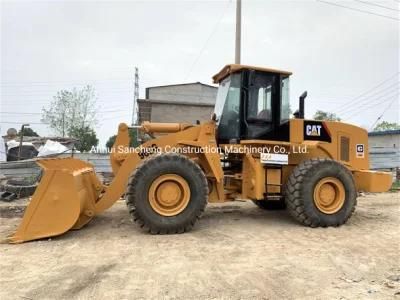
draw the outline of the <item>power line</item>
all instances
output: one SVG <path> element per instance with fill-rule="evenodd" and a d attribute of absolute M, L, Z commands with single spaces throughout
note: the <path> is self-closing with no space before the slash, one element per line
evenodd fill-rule
<path fill-rule="evenodd" d="M 392 99 L 392 97 L 397 95 L 399 94 L 399 90 L 394 90 L 389 93 L 381 96 L 372 100 L 372 101 L 365 103 L 343 113 L 342 114 L 346 115 L 351 114 L 356 111 L 356 112 L 359 111 L 365 107 L 369 108 L 370 107 L 374 106 L 377 102 L 376 101 L 384 98 L 387 99 Z M 395 92 L 394 94 L 392 93 Z"/>
<path fill-rule="evenodd" d="M 103 79 L 77 79 L 75 80 L 47 81 L 6 81 L 0 82 L 0 85 L 49 85 L 68 84 L 89 85 L 89 83 L 96 83 L 105 82 L 107 83 L 111 81 L 116 82 L 129 82 L 129 78 L 107 78 Z M 82 82 L 86 82 L 87 83 L 82 83 Z"/>
<path fill-rule="evenodd" d="M 227 9 L 231 2 L 228 2 L 224 8 L 218 20 L 214 26 L 211 33 L 208 37 L 200 51 L 198 55 L 194 61 L 189 69 L 189 70 L 184 79 L 184 81 L 186 81 L 188 77 L 189 77 L 198 61 L 206 48 L 209 42 L 215 33 L 225 14 Z"/>
<path fill-rule="evenodd" d="M 6 114 L 23 115 L 42 115 L 42 113 L 40 112 L 27 112 L 9 111 L 0 111 L 0 114 Z M 127 110 L 125 109 L 119 109 L 117 110 L 106 110 L 104 111 L 100 110 L 96 112 L 97 114 L 110 113 L 120 112 L 124 112 Z"/>
<path fill-rule="evenodd" d="M 14 114 L 29 115 L 39 115 L 43 113 L 34 112 L 30 113 L 24 112 L 4 112 L 0 111 L 1 114 Z"/>
<path fill-rule="evenodd" d="M 386 99 L 378 103 L 362 108 L 361 108 L 357 111 L 351 115 L 343 119 L 347 119 L 348 120 L 352 118 L 359 113 L 359 112 L 364 110 L 367 109 L 377 106 L 378 106 L 389 101 L 390 99 L 391 101 L 391 98 L 387 98 L 389 99 Z M 398 94 L 397 94 L 395 99 L 397 99 Z"/>
<path fill-rule="evenodd" d="M 29 96 L 45 97 L 49 97 L 53 98 L 55 96 L 54 91 L 32 91 L 34 92 L 30 92 L 11 94 L 0 94 L 4 97 L 9 96 L 7 97 Z M 122 94 L 120 93 L 127 94 L 132 94 L 132 89 L 120 90 L 115 89 L 117 90 L 110 90 L 106 91 L 102 90 L 96 90 L 96 98 L 99 99 L 112 97 L 113 95 Z M 196 93 L 166 93 L 162 92 L 161 96 L 170 95 L 194 96 L 201 97 L 207 97 L 203 95 Z M 208 86 L 217 90 L 217 87 L 212 85 L 205 84 L 200 82 L 195 82 L 191 83 L 186 83 L 182 85 L 193 84 L 200 84 Z M 49 99 L 49 101 L 54 101 L 53 99 Z"/>
<path fill-rule="evenodd" d="M 380 120 L 393 104 L 397 98 L 394 98 L 393 100 L 386 108 L 382 113 L 376 120 L 371 127 L 370 130 L 373 130 L 378 121 Z"/>
<path fill-rule="evenodd" d="M 6 121 L 0 121 L 1 124 L 23 124 L 26 122 L 22 122 L 8 121 L 10 122 Z M 48 125 L 48 123 L 38 122 L 29 122 L 29 124 L 40 125 Z"/>
<path fill-rule="evenodd" d="M 400 19 L 391 17 L 389 16 L 378 14 L 368 11 L 361 10 L 359 9 L 346 6 L 330 2 L 321 0 L 317 0 L 315 1 L 320 2 L 326 4 L 335 6 L 352 10 L 360 12 L 367 14 L 373 15 L 381 17 L 398 21 L 400 21 Z"/>
<path fill-rule="evenodd" d="M 372 6 L 374 6 L 390 10 L 394 11 L 398 11 L 399 12 L 400 10 L 389 7 L 388 7 L 374 3 L 366 1 L 358 0 L 354 0 L 354 1 L 366 4 Z"/>
<path fill-rule="evenodd" d="M 391 95 L 383 98 L 385 100 L 379 99 L 383 100 L 379 102 L 370 103 L 348 112 L 349 113 L 345 113 L 343 118 L 346 119 L 350 118 L 357 114 L 358 113 L 367 109 L 374 108 L 374 109 L 380 105 L 381 104 L 391 100 L 394 98 L 396 99 L 398 96 L 399 95 L 397 91 L 396 94 Z M 347 117 L 345 116 L 348 115 Z"/>
<path fill-rule="evenodd" d="M 400 92 L 397 86 L 396 89 L 391 90 L 385 93 L 373 98 L 368 98 L 362 99 L 363 101 L 359 103 L 355 103 L 354 106 L 352 106 L 335 113 L 339 115 L 345 115 L 353 112 L 359 110 L 359 109 L 372 104 L 377 103 L 375 102 L 384 98 L 391 97 L 396 94 Z"/>
<path fill-rule="evenodd" d="M 334 109 L 334 112 L 337 112 L 343 109 L 351 106 L 353 102 L 351 101 L 354 101 L 363 97 L 371 92 L 384 85 L 390 80 L 396 77 L 397 77 L 400 72 L 396 72 L 396 73 L 392 75 L 388 78 L 381 82 L 377 85 L 363 93 L 352 99 L 346 104 L 340 107 L 337 108 L 339 109 Z"/>
<path fill-rule="evenodd" d="M 364 97 L 356 101 L 348 103 L 346 108 L 345 108 L 335 111 L 338 114 L 345 113 L 345 114 L 355 109 L 358 109 L 364 105 L 367 105 L 386 96 L 387 98 L 388 94 L 390 94 L 397 91 L 398 93 L 399 86 L 397 81 L 395 86 L 391 85 L 390 87 L 395 87 L 393 88 L 389 88 L 389 87 L 384 90 L 381 90 L 366 97 Z"/>
<path fill-rule="evenodd" d="M 57 92 L 51 91 L 32 91 L 28 92 L 22 91 L 19 93 L 2 93 L 3 98 L 4 97 L 20 97 L 27 96 L 48 97 L 52 97 L 56 96 Z M 119 94 L 131 94 L 133 90 L 109 90 L 107 91 L 96 91 L 96 96 L 98 97 L 102 97 L 111 96 Z"/>
<path fill-rule="evenodd" d="M 22 106 L 26 107 L 27 105 L 26 103 L 22 103 L 18 102 L 19 103 L 6 102 L 8 103 L 1 103 L 0 107 L 1 106 L 7 107 L 7 109 L 10 109 L 10 106 L 13 111 L 14 107 L 16 109 L 22 105 Z M 36 102 L 34 103 L 38 105 L 36 106 L 42 106 L 39 108 L 48 108 L 48 105 L 49 107 L 51 103 L 43 102 Z M 126 105 L 122 104 L 117 104 L 119 105 L 115 105 L 105 106 L 104 108 L 127 107 Z M 103 105 L 109 103 L 100 103 Z"/>
<path fill-rule="evenodd" d="M 118 118 L 122 118 L 120 119 L 125 118 L 131 116 L 131 113 L 127 113 L 123 115 L 116 116 L 105 118 L 102 119 L 102 121 L 110 120 Z"/>
<path fill-rule="evenodd" d="M 209 96 L 203 94 L 185 93 L 163 93 L 160 95 L 165 96 L 180 96 L 191 97 L 195 97 L 199 99 L 210 98 Z M 103 95 L 103 96 L 99 94 L 97 97 L 97 103 L 101 103 L 105 101 L 102 100 L 109 99 L 115 99 L 112 94 Z M 0 104 L 5 105 L 27 105 L 24 103 L 19 103 L 16 101 L 10 100 L 6 99 L 8 100 L 4 100 L 0 101 Z M 50 104 L 55 100 L 49 99 L 48 100 L 34 101 L 37 104 Z M 49 97 L 44 94 L 40 95 L 39 94 L 37 95 L 30 95 L 28 96 L 35 97 Z M 131 96 L 127 94 L 123 96 L 125 97 L 131 97 Z M 107 102 L 103 104 L 109 104 L 109 102 Z M 165 100 L 170 100 L 168 99 L 162 99 Z M 117 96 L 121 98 L 123 97 L 119 96 Z M 216 91 L 216 86 L 215 89 Z"/>

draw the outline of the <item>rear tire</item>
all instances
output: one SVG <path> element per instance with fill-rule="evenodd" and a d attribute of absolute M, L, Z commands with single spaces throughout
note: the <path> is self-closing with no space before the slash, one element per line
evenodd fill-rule
<path fill-rule="evenodd" d="M 295 168 L 289 178 L 285 190 L 285 199 L 288 211 L 296 220 L 304 225 L 312 227 L 318 227 L 339 226 L 345 223 L 351 216 L 355 210 L 357 193 L 352 173 L 343 165 L 333 160 L 318 158 L 304 161 Z"/>
<path fill-rule="evenodd" d="M 286 205 L 284 200 L 253 200 L 252 202 L 261 209 L 266 210 L 282 210 L 286 209 Z"/>
<path fill-rule="evenodd" d="M 160 154 L 152 157 L 136 168 L 136 169 L 130 177 L 126 195 L 126 199 L 129 211 L 132 216 L 134 221 L 147 231 L 153 234 L 168 234 L 181 233 L 190 231 L 196 222 L 201 216 L 206 206 L 208 197 L 208 184 L 205 175 L 199 166 L 194 162 L 185 156 L 176 154 Z M 175 203 L 172 207 L 168 201 Z"/>

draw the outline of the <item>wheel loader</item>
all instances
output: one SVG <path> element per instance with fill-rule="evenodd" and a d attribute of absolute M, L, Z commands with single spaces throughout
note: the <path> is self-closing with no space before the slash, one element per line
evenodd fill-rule
<path fill-rule="evenodd" d="M 169 234 L 182 233 L 191 230 L 206 208 L 207 203 L 233 201 L 241 198 L 252 201 L 262 209 L 286 208 L 290 215 L 301 224 L 312 227 L 340 226 L 347 221 L 355 210 L 358 192 L 384 192 L 390 188 L 392 181 L 390 173 L 369 171 L 368 138 L 366 130 L 343 122 L 308 120 L 304 119 L 304 101 L 306 93 L 301 96 L 298 111 L 290 118 L 289 84 L 290 72 L 260 67 L 232 64 L 224 67 L 212 80 L 219 85 L 214 113 L 209 120 L 199 124 L 143 122 L 139 127 L 140 131 L 154 137 L 135 148 L 129 148 L 129 126 L 123 123 L 119 125 L 117 137 L 109 155 L 114 177 L 110 185 L 103 185 L 96 176 L 92 164 L 72 158 L 41 159 L 37 162 L 45 172 L 15 233 L 7 238 L 12 244 L 60 235 L 72 229 L 80 229 L 96 216 L 109 208 L 122 197 L 126 198 L 127 208 L 134 221 L 144 230 L 153 234 Z"/>

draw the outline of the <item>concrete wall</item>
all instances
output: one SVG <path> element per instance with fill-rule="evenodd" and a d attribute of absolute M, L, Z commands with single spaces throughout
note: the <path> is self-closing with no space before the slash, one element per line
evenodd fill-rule
<path fill-rule="evenodd" d="M 195 124 L 197 120 L 204 121 L 209 120 L 214 109 L 217 92 L 218 88 L 199 83 L 193 83 L 189 84 L 173 85 L 167 86 L 151 87 L 146 89 L 146 99 L 138 99 L 139 115 L 139 122 L 147 121 L 158 122 L 178 122 Z"/>
<path fill-rule="evenodd" d="M 137 104 L 138 102 L 138 121 L 140 125 L 143 121 L 151 121 L 151 115 L 152 103 L 146 99 L 138 99 Z"/>
<path fill-rule="evenodd" d="M 155 87 L 150 87 L 146 89 L 146 99 L 169 101 L 174 102 L 186 102 L 195 103 L 210 104 L 214 105 L 217 93 L 217 88 L 212 86 L 205 85 L 200 83 L 193 83 L 191 84 L 186 84 L 165 86 Z"/>
<path fill-rule="evenodd" d="M 151 118 L 151 122 L 180 122 L 185 123 L 196 124 L 196 120 L 205 121 L 209 120 L 214 109 L 214 105 L 185 105 L 179 104 L 157 103 L 152 103 Z"/>

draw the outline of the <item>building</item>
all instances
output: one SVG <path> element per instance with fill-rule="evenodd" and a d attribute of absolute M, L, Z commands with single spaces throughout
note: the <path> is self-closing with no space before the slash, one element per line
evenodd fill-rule
<path fill-rule="evenodd" d="M 369 144 L 370 166 L 373 169 L 386 169 L 395 170 L 400 168 L 400 130 L 387 130 L 385 131 L 380 131 L 372 132 L 368 133 Z"/>
<path fill-rule="evenodd" d="M 400 130 L 388 130 L 384 131 L 377 131 L 368 133 L 369 141 L 369 146 L 375 148 L 377 147 L 382 148 L 382 147 L 387 148 L 400 149 Z"/>
<path fill-rule="evenodd" d="M 174 122 L 196 124 L 197 120 L 202 121 L 210 119 L 212 112 L 213 112 L 217 93 L 217 87 L 198 82 L 193 83 L 180 84 L 150 87 L 146 88 L 146 99 L 138 99 L 138 119 L 139 123 L 144 121 L 159 122 Z"/>

